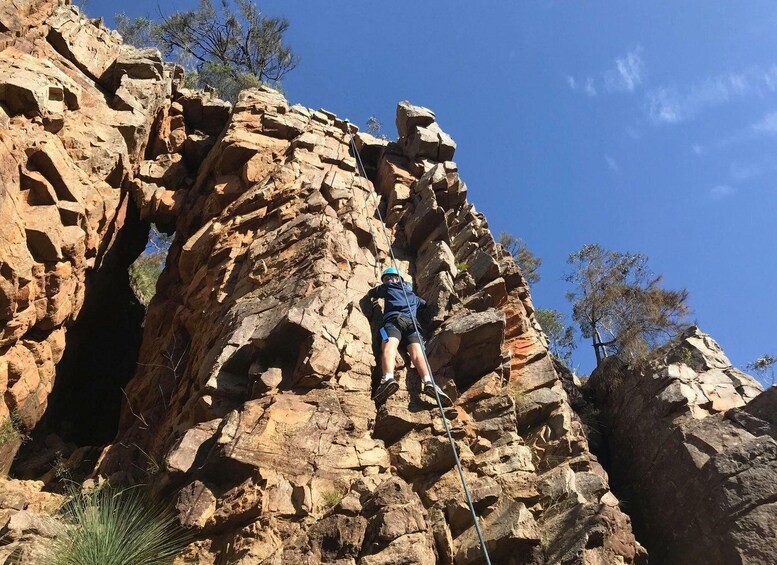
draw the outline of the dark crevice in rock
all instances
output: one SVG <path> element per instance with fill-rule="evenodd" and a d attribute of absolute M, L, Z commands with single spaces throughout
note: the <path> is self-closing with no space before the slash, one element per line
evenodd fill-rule
<path fill-rule="evenodd" d="M 618 386 L 611 380 L 623 378 L 620 375 L 628 369 L 616 358 L 605 360 L 603 367 L 595 369 L 588 381 L 580 389 L 580 403 L 572 406 L 584 422 L 590 448 L 608 475 L 608 482 L 611 490 L 619 501 L 621 510 L 630 517 L 635 538 L 648 550 L 651 563 L 666 563 L 665 549 L 651 542 L 655 539 L 655 533 L 645 519 L 645 508 L 641 507 L 639 478 L 635 470 L 630 468 L 629 454 L 618 453 L 617 446 L 614 440 L 613 419 L 620 409 L 605 402 L 596 387 L 613 387 Z"/>
<path fill-rule="evenodd" d="M 83 446 L 99 446 L 111 441 L 117 430 L 123 389 L 134 374 L 141 341 L 145 309 L 137 300 L 129 284 L 128 267 L 143 250 L 148 237 L 149 225 L 141 221 L 136 207 L 129 199 L 125 222 L 118 230 L 116 242 L 104 257 L 100 268 L 87 273 L 84 305 L 72 326 L 68 329 L 64 354 L 56 369 L 56 379 L 45 414 L 31 434 L 31 441 L 22 449 L 12 469 L 12 474 L 24 478 L 38 478 L 66 460 Z M 98 454 L 81 450 L 82 460 L 74 463 L 86 473 Z"/>
<path fill-rule="evenodd" d="M 607 473 L 609 487 L 620 503 L 620 510 L 629 516 L 632 522 L 634 537 L 644 545 L 645 530 L 641 526 L 638 514 L 632 503 L 634 497 L 632 485 L 623 473 L 618 473 L 613 460 L 615 456 L 610 449 L 608 426 L 605 416 L 597 404 L 595 392 L 584 384 L 580 386 L 575 382 L 575 378 L 570 370 L 558 360 L 553 358 L 554 367 L 560 378 L 571 407 L 581 421 L 590 450 Z M 654 556 L 648 546 L 649 555 Z"/>
<path fill-rule="evenodd" d="M 561 381 L 571 407 L 578 417 L 583 425 L 585 434 L 591 451 L 599 460 L 602 465 L 607 469 L 606 461 L 607 457 L 606 446 L 603 440 L 603 424 L 600 419 L 600 415 L 590 391 L 583 386 L 578 386 L 572 373 L 563 363 L 553 357 L 553 365 Z"/>

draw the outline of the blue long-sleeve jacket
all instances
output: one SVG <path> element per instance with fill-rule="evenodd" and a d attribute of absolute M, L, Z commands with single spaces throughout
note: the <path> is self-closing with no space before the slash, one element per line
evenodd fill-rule
<path fill-rule="evenodd" d="M 405 281 L 399 282 L 391 282 L 390 281 L 381 284 L 371 289 L 368 293 L 369 298 L 384 298 L 384 321 L 401 314 L 412 317 L 415 317 L 417 310 L 426 306 L 427 302 L 415 294 L 411 283 Z M 407 295 L 407 301 L 404 294 L 402 289 L 403 284 Z"/>

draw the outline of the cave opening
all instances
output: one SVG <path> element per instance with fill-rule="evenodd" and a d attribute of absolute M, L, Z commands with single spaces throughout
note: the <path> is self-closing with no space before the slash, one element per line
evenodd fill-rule
<path fill-rule="evenodd" d="M 63 357 L 56 367 L 56 378 L 45 413 L 18 454 L 11 470 L 13 477 L 38 479 L 59 473 L 63 467 L 75 472 L 72 477 L 89 472 L 99 456 L 100 447 L 111 441 L 117 432 L 124 388 L 135 373 L 143 332 L 145 306 L 137 297 L 130 280 L 130 267 L 145 250 L 149 238 L 150 224 L 140 219 L 140 213 L 129 195 L 125 194 L 126 207 L 116 215 L 116 238 L 107 252 L 96 257 L 96 267 L 86 273 L 84 303 L 75 321 L 68 327 Z"/>

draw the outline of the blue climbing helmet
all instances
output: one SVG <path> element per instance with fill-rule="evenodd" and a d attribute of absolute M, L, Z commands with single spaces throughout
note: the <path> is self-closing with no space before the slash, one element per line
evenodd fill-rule
<path fill-rule="evenodd" d="M 397 276 L 401 278 L 401 274 L 397 269 L 393 267 L 388 267 L 390 268 L 385 269 L 382 274 L 381 277 L 381 281 L 384 281 L 387 276 L 393 275 Z"/>

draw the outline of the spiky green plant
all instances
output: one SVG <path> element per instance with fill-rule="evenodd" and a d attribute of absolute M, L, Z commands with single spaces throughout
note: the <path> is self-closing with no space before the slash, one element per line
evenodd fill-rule
<path fill-rule="evenodd" d="M 148 501 L 143 492 L 136 488 L 120 490 L 106 486 L 74 494 L 62 507 L 61 512 L 67 525 L 66 531 L 53 544 L 47 565 L 160 565 L 172 563 L 173 559 L 190 541 L 190 537 L 179 525 L 170 509 Z"/>
<path fill-rule="evenodd" d="M 20 416 L 16 412 L 12 412 L 9 417 L 0 423 L 0 445 L 11 443 L 21 438 L 23 442 L 26 437 L 22 430 L 23 428 Z"/>
<path fill-rule="evenodd" d="M 344 497 L 344 492 L 338 489 L 332 489 L 334 490 L 324 491 L 321 496 L 321 497 L 324 508 L 331 508 L 335 506 L 341 502 Z"/>

